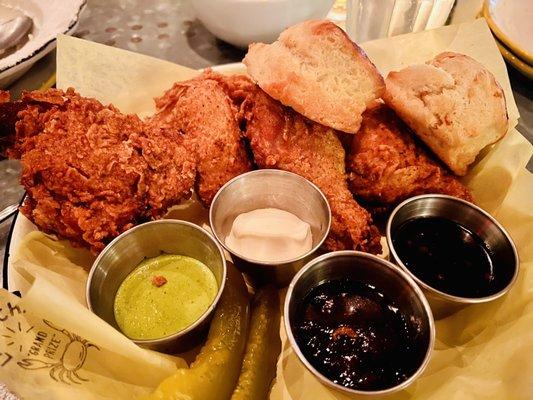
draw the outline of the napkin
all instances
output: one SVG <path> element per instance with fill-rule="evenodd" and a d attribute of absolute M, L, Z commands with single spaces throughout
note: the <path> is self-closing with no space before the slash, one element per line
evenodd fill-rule
<path fill-rule="evenodd" d="M 12 265 L 22 279 L 21 286 L 29 287 L 22 299 L 4 290 L 0 290 L 0 318 L 2 322 L 0 337 L 0 381 L 20 397 L 30 399 L 106 399 L 136 398 L 151 391 L 160 381 L 172 373 L 176 367 L 187 365 L 182 359 L 142 349 L 87 309 L 84 296 L 87 277 L 87 266 L 91 265 L 94 258 L 88 251 L 72 248 L 66 241 L 58 241 L 39 232 L 31 232 L 26 236 L 19 249 L 20 258 Z"/>

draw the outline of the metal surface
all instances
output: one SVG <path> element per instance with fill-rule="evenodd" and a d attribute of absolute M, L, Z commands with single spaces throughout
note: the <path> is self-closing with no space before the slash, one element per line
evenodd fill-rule
<path fill-rule="evenodd" d="M 170 61 L 193 68 L 202 68 L 217 64 L 232 62 L 243 59 L 244 51 L 236 48 L 217 39 L 196 19 L 190 1 L 170 0 L 129 0 L 125 1 L 91 0 L 80 19 L 80 23 L 76 36 L 93 41 L 152 56 Z"/>
<path fill-rule="evenodd" d="M 265 43 L 272 43 L 278 38 L 279 34 L 288 27 L 306 20 L 326 18 L 335 0 L 278 0 L 274 1 L 254 0 L 190 0 L 199 19 L 207 28 L 211 32 L 225 41 L 240 48 L 247 49 L 249 44 L 258 42 Z"/>
<path fill-rule="evenodd" d="M 20 162 L 17 160 L 5 160 L 0 162 L 0 223 L 4 220 L 16 210 L 22 196 L 24 192 L 23 188 L 19 184 L 21 169 Z"/>
<path fill-rule="evenodd" d="M 301 176 L 289 172 L 272 169 L 263 169 L 249 172 L 238 176 L 227 183 L 217 192 L 211 204 L 209 217 L 211 229 L 219 243 L 230 253 L 235 264 L 240 270 L 248 274 L 255 283 L 272 283 L 280 287 L 288 285 L 295 273 L 316 256 L 319 249 L 328 235 L 331 223 L 331 213 L 329 205 L 323 193 L 313 184 Z M 225 239 L 229 234 L 234 220 L 240 214 L 262 208 L 277 208 L 290 212 L 310 224 L 313 238 L 313 248 L 308 252 L 297 258 L 278 263 L 272 262 L 261 262 L 236 253 L 225 244 Z"/>
<path fill-rule="evenodd" d="M 8 218 L 17 211 L 18 208 L 18 204 L 13 204 L 1 210 L 0 211 L 0 222 L 1 222 Z"/>
<path fill-rule="evenodd" d="M 421 290 L 407 274 L 389 262 L 371 254 L 355 251 L 339 251 L 323 255 L 310 262 L 294 277 L 287 291 L 284 307 L 284 321 L 288 339 L 296 354 L 305 367 L 324 384 L 337 390 L 353 396 L 362 395 L 377 397 L 399 391 L 410 385 L 419 377 L 427 365 L 434 347 L 435 335 L 435 329 L 433 317 L 429 304 Z M 418 369 L 405 381 L 393 387 L 384 390 L 368 391 L 354 390 L 334 383 L 320 373 L 310 364 L 302 353 L 292 331 L 291 321 L 295 316 L 298 306 L 302 300 L 314 287 L 326 281 L 347 278 L 373 285 L 381 291 L 401 310 L 419 325 L 421 334 L 427 342 L 427 348 L 425 356 Z"/>
<path fill-rule="evenodd" d="M 143 259 L 154 257 L 164 254 L 172 254 L 188 256 L 198 260 L 205 264 L 213 273 L 216 279 L 218 287 L 217 295 L 210 306 L 194 324 L 179 332 L 163 338 L 150 340 L 132 340 L 137 344 L 152 349 L 165 352 L 185 351 L 193 347 L 203 337 L 199 333 L 204 332 L 210 320 L 224 288 L 226 276 L 226 263 L 222 249 L 210 235 L 202 228 L 189 222 L 176 220 L 160 220 L 139 225 L 125 232 L 112 241 L 100 254 L 94 263 L 88 276 L 86 295 L 87 303 L 90 310 L 114 327 L 119 330 L 114 314 L 114 301 L 117 290 L 126 277 Z"/>
<path fill-rule="evenodd" d="M 408 199 L 396 207 L 389 217 L 386 228 L 386 237 L 391 256 L 391 260 L 401 267 L 422 288 L 430 303 L 434 314 L 438 318 L 444 317 L 467 305 L 488 302 L 499 298 L 508 292 L 516 280 L 519 269 L 519 260 L 515 246 L 510 236 L 496 220 L 486 212 L 473 204 L 454 197 L 443 195 L 422 195 Z M 451 295 L 440 291 L 428 285 L 411 272 L 403 263 L 397 254 L 392 239 L 396 230 L 401 224 L 412 218 L 435 216 L 446 218 L 460 224 L 480 237 L 492 251 L 495 263 L 508 269 L 507 271 L 509 280 L 506 286 L 498 292 L 490 296 L 475 298 L 470 298 Z"/>

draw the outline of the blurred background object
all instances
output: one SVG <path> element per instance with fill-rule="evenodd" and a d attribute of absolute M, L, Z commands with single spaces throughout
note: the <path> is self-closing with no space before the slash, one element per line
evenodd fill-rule
<path fill-rule="evenodd" d="M 494 36 L 501 53 L 507 62 L 523 75 L 533 81 L 533 0 L 527 0 L 519 1 L 513 0 L 485 0 L 483 8 L 483 16 L 486 20 Z"/>
<path fill-rule="evenodd" d="M 486 19 L 494 34 L 515 53 L 528 63 L 533 65 L 533 1 L 499 0 L 486 0 L 484 4 L 483 15 Z"/>
<path fill-rule="evenodd" d="M 308 19 L 324 19 L 332 7 L 335 0 L 216 0 L 192 0 L 192 6 L 198 18 L 210 32 L 219 38 L 235 46 L 246 49 L 250 43 L 256 42 L 271 43 L 276 40 L 280 33 L 288 27 Z"/>
<path fill-rule="evenodd" d="M 55 37 L 60 33 L 71 34 L 76 28 L 79 16 L 87 0 L 0 0 L 0 7 L 0 59 L 0 88 L 4 88 L 13 82 L 29 70 L 32 65 L 55 48 Z"/>
<path fill-rule="evenodd" d="M 455 1 L 450 0 L 348 0 L 346 26 L 349 35 L 355 42 L 363 42 L 380 38 L 393 36 L 406 33 L 417 32 L 427 29 L 433 29 L 444 25 L 448 19 Z"/>
<path fill-rule="evenodd" d="M 23 188 L 19 184 L 21 169 L 20 162 L 17 160 L 1 160 L 0 177 L 0 193 L 3 193 L 0 197 L 0 223 L 15 211 L 24 193 Z"/>
<path fill-rule="evenodd" d="M 22 46 L 25 41 L 29 39 L 29 32 L 33 24 L 32 19 L 24 14 L 20 11 L 13 8 L 7 7 L 0 5 L 0 56 L 5 56 L 13 48 Z"/>

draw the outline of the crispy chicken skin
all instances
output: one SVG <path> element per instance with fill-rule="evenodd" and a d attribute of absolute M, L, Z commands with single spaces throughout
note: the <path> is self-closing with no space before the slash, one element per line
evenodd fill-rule
<path fill-rule="evenodd" d="M 241 105 L 242 115 L 246 122 L 246 135 L 250 141 L 255 161 L 260 168 L 276 168 L 296 173 L 306 178 L 318 186 L 328 199 L 332 212 L 332 224 L 330 234 L 325 243 L 329 250 L 355 249 L 377 253 L 381 251 L 379 231 L 372 223 L 371 215 L 356 202 L 348 189 L 345 167 L 345 152 L 334 130 L 308 120 L 270 97 L 255 85 Z"/>
<path fill-rule="evenodd" d="M 15 102 L 10 101 L 10 92 L 0 90 L 0 160 L 1 160 L 7 157 L 8 149 L 14 144 L 15 136 L 15 124 L 17 120 L 17 115 L 25 106 L 22 101 Z"/>
<path fill-rule="evenodd" d="M 151 118 L 151 123 L 162 128 L 166 131 L 173 131 L 182 132 L 187 146 L 196 159 L 198 175 L 196 183 L 196 191 L 200 200 L 205 206 L 209 206 L 216 192 L 230 179 L 251 169 L 251 163 L 248 158 L 237 118 L 238 110 L 227 93 L 227 87 L 221 83 L 222 79 L 215 73 L 208 71 L 194 79 L 177 83 L 161 97 L 156 99 L 157 113 Z"/>
<path fill-rule="evenodd" d="M 349 172 L 349 186 L 354 195 L 373 208 L 373 212 L 378 214 L 388 211 L 402 201 L 410 197 L 422 194 L 435 193 L 452 195 L 472 202 L 472 197 L 468 189 L 443 166 L 432 158 L 431 154 L 422 145 L 417 142 L 409 129 L 390 108 L 381 103 L 363 113 L 363 119 L 360 131 L 353 136 L 347 160 L 347 168 Z"/>
<path fill-rule="evenodd" d="M 251 94 L 260 89 L 247 75 L 238 74 L 230 75 L 226 75 L 211 73 L 209 78 L 216 80 L 224 89 L 234 104 L 239 110 L 238 120 L 243 123 L 242 118 L 241 105 Z"/>
<path fill-rule="evenodd" d="M 122 114 L 112 106 L 104 106 L 94 99 L 81 98 L 72 88 L 66 91 L 54 90 L 24 93 L 22 100 L 27 105 L 18 115 L 16 125 L 16 142 L 9 155 L 13 157 L 20 157 L 23 168 L 21 182 L 28 193 L 21 211 L 43 231 L 68 239 L 75 244 L 90 247 L 93 252 L 99 252 L 112 239 L 137 223 L 162 216 L 169 206 L 179 203 L 181 199 L 189 197 L 195 178 L 195 163 L 182 145 L 182 139 L 178 133 L 164 132 L 159 128 L 146 124 L 136 116 Z"/>

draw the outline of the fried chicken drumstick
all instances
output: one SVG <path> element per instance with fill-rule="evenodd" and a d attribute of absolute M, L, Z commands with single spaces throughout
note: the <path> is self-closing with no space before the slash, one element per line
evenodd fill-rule
<path fill-rule="evenodd" d="M 9 152 L 9 156 L 20 158 L 23 167 L 21 182 L 28 193 L 21 211 L 44 232 L 56 234 L 76 244 L 89 247 L 95 252 L 101 251 L 109 241 L 135 224 L 153 218 L 162 216 L 169 207 L 190 196 L 195 177 L 195 163 L 183 145 L 179 133 L 165 132 L 154 126 L 143 122 L 136 115 L 123 115 L 112 106 L 104 106 L 96 100 L 84 98 L 70 89 L 65 92 L 51 89 L 45 92 L 24 92 L 21 102 L 24 106 L 17 114 L 15 145 Z"/>
<path fill-rule="evenodd" d="M 310 121 L 273 99 L 253 84 L 248 89 L 241 78 L 231 78 L 227 84 L 238 83 L 231 94 L 239 100 L 244 92 L 249 92 L 241 106 L 242 114 L 246 122 L 246 135 L 250 141 L 255 161 L 260 168 L 277 168 L 296 173 L 306 178 L 315 184 L 322 190 L 329 202 L 332 212 L 332 221 L 331 232 L 325 243 L 329 250 L 355 249 L 377 253 L 381 251 L 379 231 L 372 223 L 371 215 L 356 202 L 348 189 L 345 167 L 345 152 L 334 130 Z"/>
<path fill-rule="evenodd" d="M 251 166 L 242 138 L 242 133 L 238 125 L 237 114 L 238 110 L 227 93 L 227 86 L 222 84 L 223 78 L 218 74 L 208 71 L 198 77 L 188 81 L 177 83 L 160 98 L 156 99 L 157 113 L 151 118 L 151 123 L 168 131 L 175 131 L 182 132 L 185 140 L 185 144 L 195 156 L 198 175 L 196 185 L 196 191 L 200 200 L 205 206 L 209 206 L 216 192 L 228 181 L 234 177 L 250 170 Z"/>
<path fill-rule="evenodd" d="M 372 208 L 373 212 L 380 214 L 389 210 L 407 198 L 422 194 L 436 193 L 449 195 L 472 201 L 472 197 L 468 189 L 444 167 L 432 158 L 430 154 L 422 145 L 417 143 L 412 132 L 387 105 L 379 104 L 364 113 L 360 131 L 353 136 L 347 160 L 347 168 L 349 172 L 349 185 L 352 192 L 357 198 L 361 199 Z"/>

